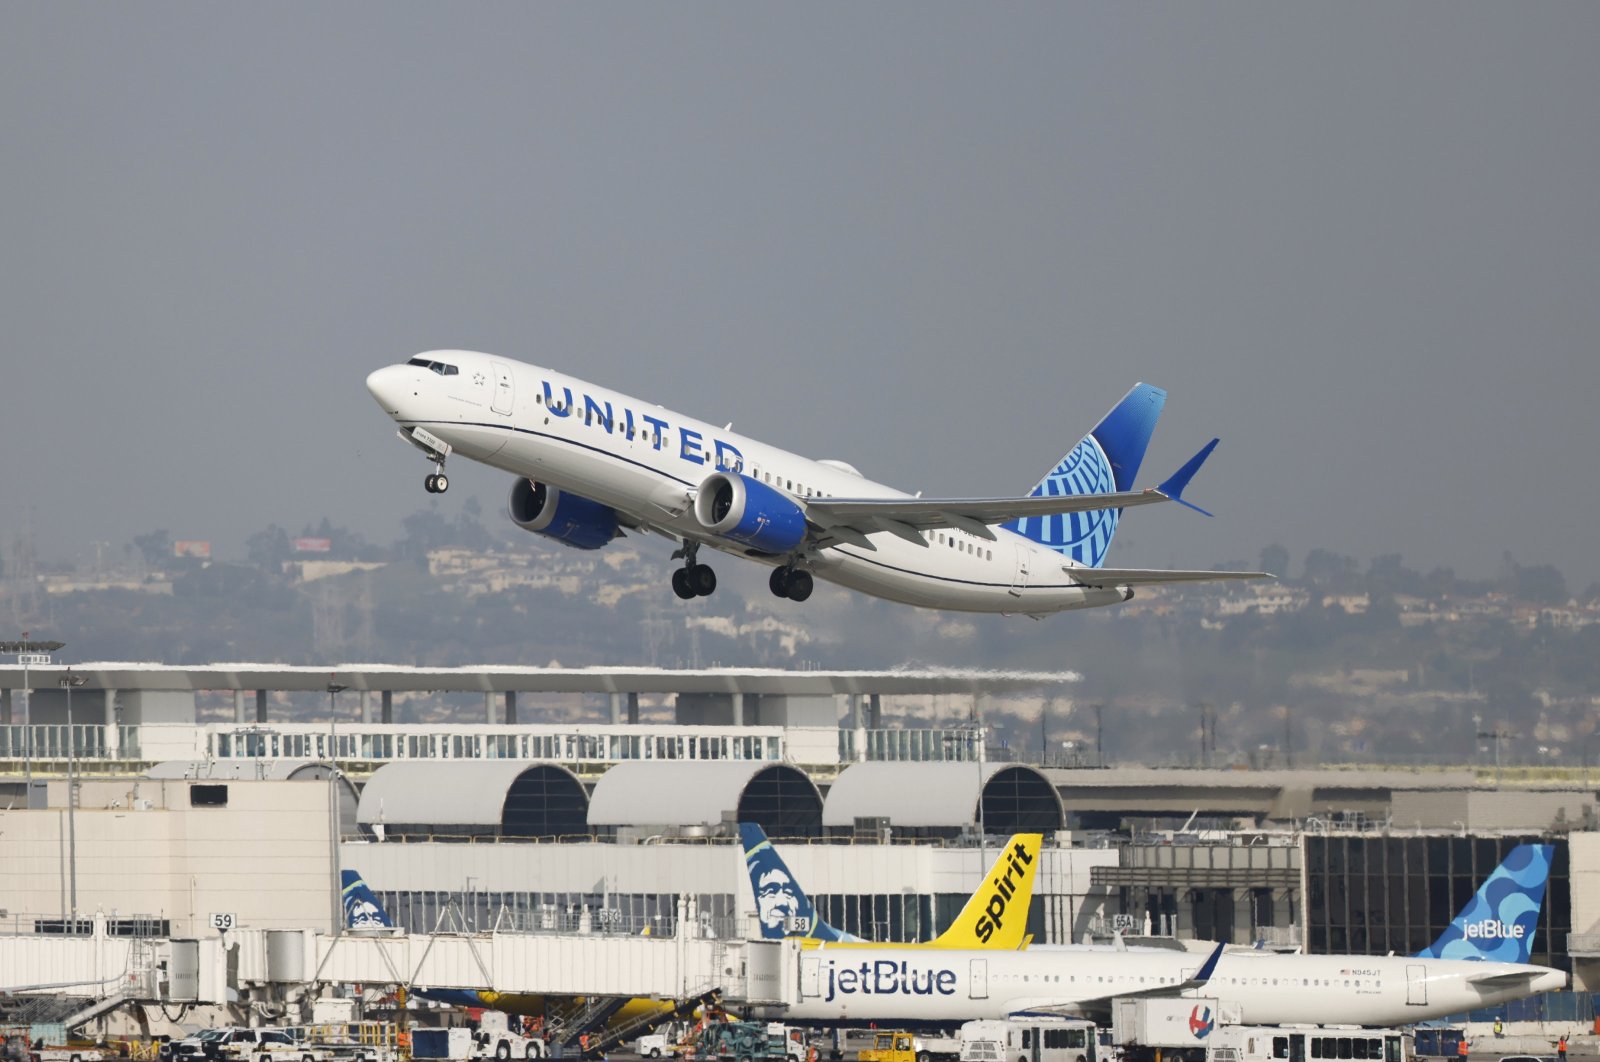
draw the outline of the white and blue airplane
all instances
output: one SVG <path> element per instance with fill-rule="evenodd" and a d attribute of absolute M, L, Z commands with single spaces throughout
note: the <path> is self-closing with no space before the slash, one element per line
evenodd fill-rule
<path fill-rule="evenodd" d="M 679 543 L 672 587 L 683 600 L 711 594 L 716 575 L 698 556 L 704 546 L 770 565 L 772 593 L 798 602 L 810 597 L 816 577 L 881 598 L 933 609 L 1038 615 L 1123 602 L 1141 585 L 1268 576 L 1264 573 L 1107 568 L 1103 563 L 1123 508 L 1174 500 L 1204 513 L 1181 495 L 1217 442 L 1215 438 L 1159 486 L 1135 491 L 1132 486 L 1166 396 L 1162 389 L 1139 383 L 1024 497 L 930 500 L 872 482 L 842 460 L 813 460 L 564 374 L 489 354 L 448 350 L 429 352 L 369 374 L 366 386 L 406 439 L 435 464 L 424 485 L 432 493 L 447 490 L 446 459 L 456 454 L 514 474 L 509 513 L 518 526 L 580 549 L 599 549 L 628 530 L 657 532 Z"/>

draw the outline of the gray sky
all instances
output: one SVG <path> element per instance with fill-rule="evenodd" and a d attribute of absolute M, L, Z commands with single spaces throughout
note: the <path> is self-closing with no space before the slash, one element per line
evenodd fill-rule
<path fill-rule="evenodd" d="M 1025 491 L 1136 378 L 1171 392 L 1142 480 L 1155 483 L 1214 433 L 1224 442 L 1190 492 L 1217 520 L 1172 507 L 1129 514 L 1111 558 L 1119 565 L 1209 566 L 1281 541 L 1299 562 L 1311 546 L 1492 575 L 1507 548 L 1523 563 L 1558 563 L 1578 589 L 1600 575 L 1595 557 L 1600 225 L 1600 4 L 980 4 L 13 4 L 0 11 L 3 365 L 0 544 L 31 521 L 43 555 L 71 557 L 161 526 L 237 557 L 250 531 L 330 517 L 381 542 L 425 503 L 422 460 L 400 442 L 362 385 L 370 369 L 437 346 L 484 349 L 561 368 L 817 457 L 845 457 L 877 479 L 936 495 Z M 509 489 L 502 473 L 458 463 L 445 512 L 475 494 L 495 514 Z"/>

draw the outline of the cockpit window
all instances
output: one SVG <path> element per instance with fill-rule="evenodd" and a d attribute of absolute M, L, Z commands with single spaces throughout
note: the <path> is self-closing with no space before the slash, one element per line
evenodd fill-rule
<path fill-rule="evenodd" d="M 426 368 L 442 376 L 458 375 L 459 371 L 457 366 L 427 359 L 415 357 L 408 360 L 407 364 Z"/>

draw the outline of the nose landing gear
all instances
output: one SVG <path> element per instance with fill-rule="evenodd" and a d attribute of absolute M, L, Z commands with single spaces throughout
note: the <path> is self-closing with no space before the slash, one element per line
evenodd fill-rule
<path fill-rule="evenodd" d="M 807 600 L 812 594 L 814 587 L 813 577 L 809 572 L 789 566 L 774 569 L 769 579 L 769 587 L 775 596 L 799 602 Z"/>
<path fill-rule="evenodd" d="M 449 482 L 448 478 L 443 471 L 443 461 L 438 464 L 439 472 L 426 476 L 424 481 L 425 489 L 430 493 L 443 493 L 448 490 Z"/>

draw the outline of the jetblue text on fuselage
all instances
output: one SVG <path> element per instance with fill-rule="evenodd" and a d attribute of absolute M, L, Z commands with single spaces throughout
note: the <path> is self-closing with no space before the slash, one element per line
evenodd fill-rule
<path fill-rule="evenodd" d="M 939 968 L 916 968 L 906 960 L 880 959 L 845 965 L 832 961 L 824 961 L 822 973 L 826 981 L 824 1002 L 832 1002 L 837 996 L 860 995 L 935 995 L 954 996 L 958 977 L 954 970 Z"/>
<path fill-rule="evenodd" d="M 582 398 L 583 409 L 580 416 L 586 424 L 600 425 L 608 434 L 620 434 L 631 440 L 640 431 L 656 452 L 669 448 L 669 436 L 673 428 L 668 422 L 648 414 L 639 414 L 638 421 L 649 426 L 648 430 L 637 427 L 633 411 L 627 408 L 615 409 L 609 401 L 601 402 L 586 394 Z M 706 441 L 699 431 L 679 427 L 679 442 L 674 455 L 687 462 L 705 466 L 710 455 L 704 447 L 710 446 L 716 468 L 721 471 L 740 472 L 743 466 L 743 455 L 738 448 L 720 439 Z M 577 408 L 571 387 L 561 387 L 561 398 L 557 398 L 550 382 L 544 379 L 542 386 L 545 407 L 551 415 L 562 417 L 572 416 Z"/>

